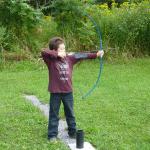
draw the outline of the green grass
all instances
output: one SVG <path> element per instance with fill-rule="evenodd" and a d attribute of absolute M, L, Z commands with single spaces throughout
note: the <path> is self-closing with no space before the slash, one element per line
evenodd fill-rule
<path fill-rule="evenodd" d="M 0 88 L 1 86 L 0 95 L 0 149 L 3 150 L 13 150 L 11 149 L 18 150 L 32 150 L 30 149 L 37 150 L 68 150 L 68 148 L 61 142 L 60 141 L 56 144 L 50 143 L 47 139 L 47 120 L 41 112 L 30 103 L 23 98 L 23 94 L 26 93 L 32 94 L 33 93 L 32 88 L 35 89 L 39 89 L 38 84 L 36 83 L 43 74 L 44 73 L 40 74 L 40 70 L 36 71 L 31 71 L 31 65 L 33 69 L 37 69 L 36 65 L 32 64 L 29 62 L 21 62 L 17 64 L 12 64 L 9 66 L 9 70 L 6 69 L 2 72 L 0 72 Z M 43 93 L 45 90 L 44 88 Z"/>
<path fill-rule="evenodd" d="M 74 67 L 73 79 L 74 91 L 74 96 L 75 106 L 74 104 L 76 119 L 78 128 L 84 129 L 85 135 L 85 140 L 90 142 L 99 150 L 117 150 L 115 149 L 123 150 L 148 150 L 150 147 L 150 88 L 150 80 L 149 76 L 150 72 L 150 61 L 149 57 L 144 59 L 135 59 L 124 62 L 118 62 L 111 63 L 105 62 L 100 84 L 96 89 L 91 96 L 89 96 L 86 100 L 82 100 L 80 94 L 81 88 L 84 93 L 93 85 L 97 78 L 99 64 L 98 60 L 92 61 L 86 61 L 83 63 Z M 5 69 L 0 72 L 0 85 L 1 89 L 0 94 L 0 140 L 0 146 L 3 149 L 36 149 L 67 150 L 67 148 L 60 142 L 54 145 L 49 143 L 46 138 L 47 130 L 47 120 L 38 109 L 33 106 L 22 97 L 23 94 L 35 94 L 39 99 L 45 103 L 49 103 L 49 94 L 47 90 L 48 75 L 46 66 L 43 67 L 42 63 L 37 64 L 26 61 L 22 62 L 7 64 Z M 63 118 L 63 112 L 61 108 L 61 115 Z"/>

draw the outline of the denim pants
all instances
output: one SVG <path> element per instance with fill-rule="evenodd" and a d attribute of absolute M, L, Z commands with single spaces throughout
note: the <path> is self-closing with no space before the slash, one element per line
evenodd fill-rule
<path fill-rule="evenodd" d="M 68 133 L 69 135 L 73 135 L 76 131 L 76 125 L 74 113 L 73 108 L 73 96 L 72 92 L 68 93 L 51 93 L 50 96 L 50 106 L 49 113 L 48 130 L 48 139 L 53 137 L 57 137 L 58 133 L 59 116 L 59 111 L 61 103 L 62 100 L 62 102 L 64 107 L 64 111 L 68 127 Z"/>

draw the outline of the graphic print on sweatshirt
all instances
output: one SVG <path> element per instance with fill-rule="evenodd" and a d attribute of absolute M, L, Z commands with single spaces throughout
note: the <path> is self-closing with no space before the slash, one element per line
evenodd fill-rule
<path fill-rule="evenodd" d="M 66 82 L 68 79 L 69 70 L 68 72 L 69 68 L 69 65 L 67 61 L 63 61 L 65 62 L 58 62 L 56 65 L 59 72 L 59 76 L 60 74 L 59 79 L 62 80 L 64 82 Z"/>

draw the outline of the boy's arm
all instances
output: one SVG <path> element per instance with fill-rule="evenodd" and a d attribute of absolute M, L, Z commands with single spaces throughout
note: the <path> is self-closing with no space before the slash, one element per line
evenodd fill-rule
<path fill-rule="evenodd" d="M 41 55 L 43 59 L 46 64 L 50 63 L 50 60 L 55 59 L 58 57 L 58 52 L 57 52 L 54 50 L 44 49 L 43 51 L 42 49 Z"/>
<path fill-rule="evenodd" d="M 47 59 L 45 58 L 50 59 L 57 58 L 58 56 L 58 52 L 54 50 L 52 50 L 46 49 L 42 51 L 41 54 L 44 60 L 45 59 Z"/>
<path fill-rule="evenodd" d="M 94 59 L 98 57 L 97 53 L 83 53 L 79 52 L 81 53 L 76 53 L 70 56 L 70 58 L 73 64 L 75 64 L 80 61 L 86 59 Z"/>

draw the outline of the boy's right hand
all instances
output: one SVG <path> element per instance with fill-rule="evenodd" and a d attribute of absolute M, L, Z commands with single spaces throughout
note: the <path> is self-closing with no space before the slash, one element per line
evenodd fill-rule
<path fill-rule="evenodd" d="M 63 52 L 58 52 L 58 56 L 62 58 L 66 57 L 66 52 L 62 51 Z"/>
<path fill-rule="evenodd" d="M 103 57 L 104 53 L 104 52 L 105 51 L 101 50 L 97 52 L 97 57 Z"/>

